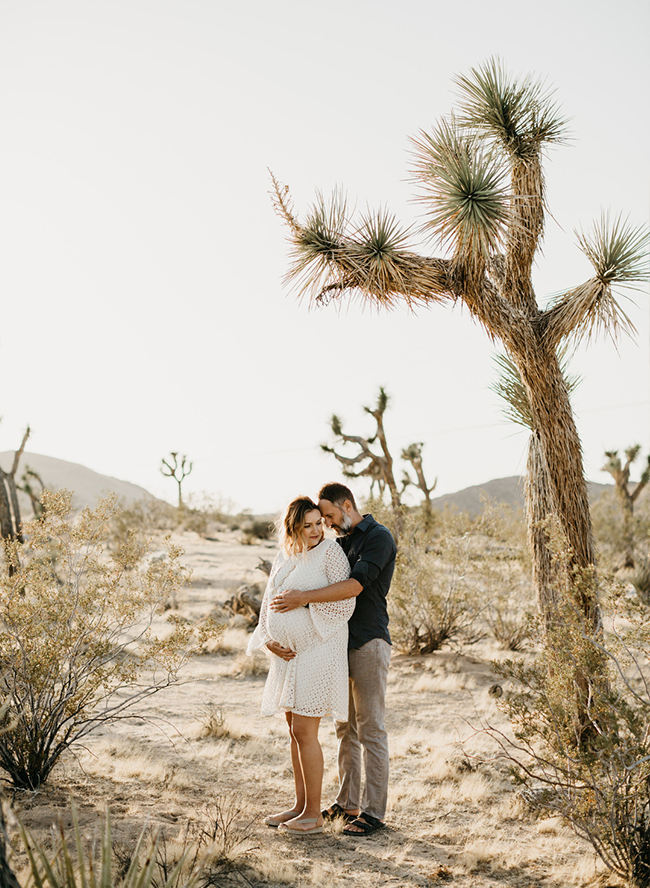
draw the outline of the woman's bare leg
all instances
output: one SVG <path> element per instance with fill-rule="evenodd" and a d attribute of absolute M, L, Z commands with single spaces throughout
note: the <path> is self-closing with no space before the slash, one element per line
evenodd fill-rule
<path fill-rule="evenodd" d="M 291 760 L 294 777 L 295 791 L 295 802 L 291 809 L 277 814 L 271 815 L 271 819 L 279 823 L 292 819 L 301 813 L 305 805 L 305 790 L 300 759 L 297 742 L 292 732 L 292 723 L 293 713 L 287 711 L 285 714 L 289 729 L 290 737 Z"/>
<path fill-rule="evenodd" d="M 323 776 L 323 758 L 322 751 L 318 738 L 320 718 L 303 716 L 293 713 L 290 725 L 290 729 L 297 746 L 297 752 L 304 790 L 304 804 L 302 810 L 292 823 L 299 823 L 303 820 L 310 820 L 315 821 L 317 825 L 322 825 L 321 808 L 321 796 Z"/>
<path fill-rule="evenodd" d="M 286 717 L 290 733 L 292 770 L 294 774 L 295 792 L 295 803 L 292 809 L 296 814 L 300 814 L 303 810 L 305 806 L 305 787 L 298 745 L 297 741 L 293 733 L 293 720 L 295 717 L 292 712 L 287 712 Z"/>

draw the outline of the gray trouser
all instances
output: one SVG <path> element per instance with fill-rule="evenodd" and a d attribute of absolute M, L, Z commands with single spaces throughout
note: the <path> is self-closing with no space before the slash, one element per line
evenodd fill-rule
<path fill-rule="evenodd" d="M 346 809 L 358 808 L 382 821 L 386 815 L 389 769 L 389 755 L 387 734 L 384 726 L 387 679 L 391 647 L 385 640 L 377 638 L 370 641 L 358 649 L 349 651 L 349 713 L 347 722 L 336 722 L 336 731 L 339 742 L 338 761 L 340 787 L 336 802 Z M 364 793 L 361 798 L 362 748 L 365 773 Z"/>

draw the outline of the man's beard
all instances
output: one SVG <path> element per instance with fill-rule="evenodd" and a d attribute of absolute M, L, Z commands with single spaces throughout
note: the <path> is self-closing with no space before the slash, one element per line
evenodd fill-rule
<path fill-rule="evenodd" d="M 353 528 L 351 519 L 347 515 L 343 514 L 340 524 L 335 526 L 335 532 L 339 537 L 348 535 Z"/>

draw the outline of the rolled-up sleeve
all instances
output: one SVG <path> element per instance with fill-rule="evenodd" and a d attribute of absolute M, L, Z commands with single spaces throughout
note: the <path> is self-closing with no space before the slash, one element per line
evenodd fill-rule
<path fill-rule="evenodd" d="M 390 533 L 384 527 L 380 527 L 370 534 L 358 559 L 352 567 L 350 578 L 356 580 L 364 588 L 375 580 L 381 572 L 395 556 L 396 550 L 395 543 Z"/>

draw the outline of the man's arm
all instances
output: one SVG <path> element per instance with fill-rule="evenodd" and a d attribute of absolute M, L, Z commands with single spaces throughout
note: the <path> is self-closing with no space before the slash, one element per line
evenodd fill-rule
<path fill-rule="evenodd" d="M 293 589 L 285 590 L 274 597 L 269 606 L 276 612 L 286 612 L 311 603 L 322 603 L 339 601 L 358 596 L 364 587 L 356 580 L 347 579 L 315 590 L 303 591 Z"/>

